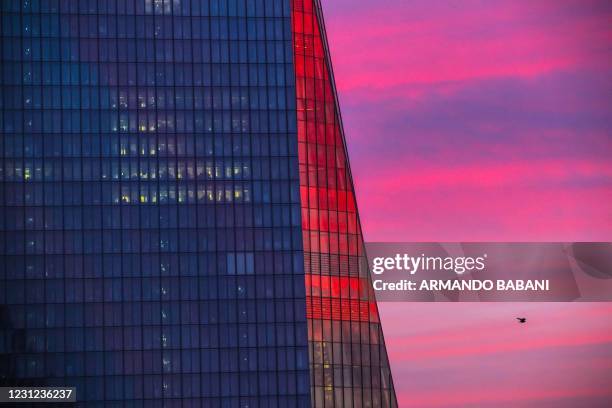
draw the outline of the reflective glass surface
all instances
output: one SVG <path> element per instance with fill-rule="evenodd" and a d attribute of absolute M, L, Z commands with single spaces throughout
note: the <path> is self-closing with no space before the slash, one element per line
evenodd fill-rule
<path fill-rule="evenodd" d="M 296 76 L 298 147 L 304 255 L 312 397 L 313 407 L 393 407 L 397 406 L 377 307 L 368 270 L 341 120 L 323 23 L 321 6 L 319 0 L 293 0 L 293 35 Z"/>
<path fill-rule="evenodd" d="M 387 407 L 396 405 L 378 313 L 364 264 L 363 243 L 319 3 L 311 0 L 3 0 L 1 6 L 0 123 L 0 385 L 76 386 L 78 406 L 207 407 Z"/>
<path fill-rule="evenodd" d="M 1 94 L 0 239 L 0 382 L 4 385 L 76 385 L 78 401 L 89 406 L 131 406 L 282 407 L 311 405 L 299 192 L 295 95 L 290 2 L 281 0 L 82 0 L 2 1 L 2 63 L 0 67 Z"/>

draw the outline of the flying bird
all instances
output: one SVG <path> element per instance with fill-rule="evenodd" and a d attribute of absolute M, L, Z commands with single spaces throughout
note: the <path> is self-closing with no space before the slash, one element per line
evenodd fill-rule
<path fill-rule="evenodd" d="M 515 318 L 520 322 L 518 323 L 526 323 L 526 318 L 519 317 Z"/>

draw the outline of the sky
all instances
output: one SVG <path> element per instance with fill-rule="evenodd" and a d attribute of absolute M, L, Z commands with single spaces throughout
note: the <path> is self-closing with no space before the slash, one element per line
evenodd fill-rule
<path fill-rule="evenodd" d="M 367 241 L 612 241 L 612 5 L 605 1 L 491 1 L 322 0 L 362 225 Z M 380 310 L 400 406 L 608 406 L 612 401 L 612 305 L 604 303 L 492 304 L 380 303 Z M 519 314 L 528 315 L 528 325 L 518 325 L 514 319 Z"/>

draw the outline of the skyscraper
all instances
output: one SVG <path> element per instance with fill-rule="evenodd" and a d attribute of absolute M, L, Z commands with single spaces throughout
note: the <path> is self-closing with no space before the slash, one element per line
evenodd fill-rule
<path fill-rule="evenodd" d="M 84 406 L 329 407 L 388 407 L 396 404 L 378 313 L 363 260 L 363 244 L 319 1 L 315 0 L 97 0 L 15 1 L 2 1 L 1 117 L 2 143 L 0 314 L 0 381 L 1 385 L 76 386 L 78 403 Z"/>
<path fill-rule="evenodd" d="M 318 0 L 292 0 L 293 39 L 297 103 L 297 125 L 300 196 L 306 288 L 306 307 L 309 333 L 310 373 L 313 407 L 337 406 L 360 407 L 397 406 L 378 313 L 368 271 L 352 181 L 320 4 Z"/>

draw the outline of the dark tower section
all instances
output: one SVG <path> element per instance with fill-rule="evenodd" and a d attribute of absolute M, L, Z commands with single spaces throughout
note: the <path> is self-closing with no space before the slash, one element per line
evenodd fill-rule
<path fill-rule="evenodd" d="M 253 1 L 197 0 L 7 0 L 1 2 L 0 191 L 0 380 L 3 384 L 76 386 L 79 405 L 113 407 L 310 407 L 310 391 L 300 207 L 290 1 L 278 0 Z"/>

